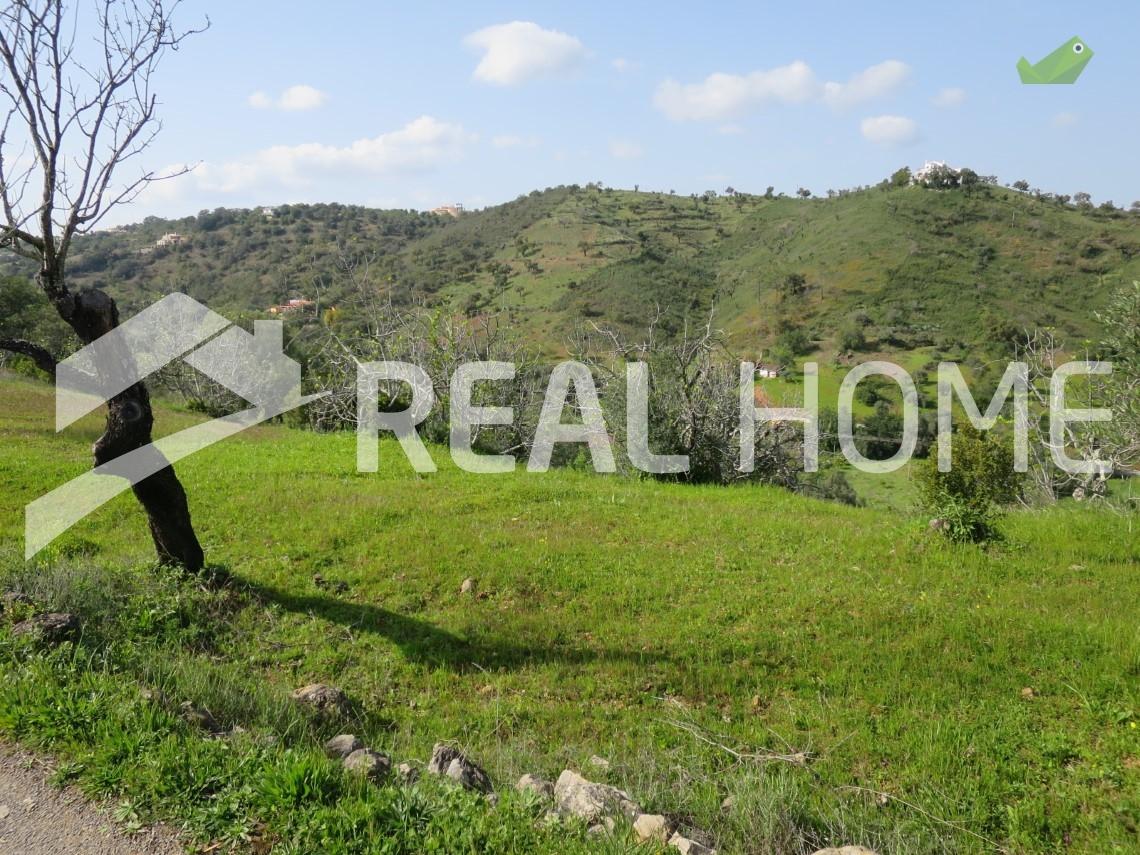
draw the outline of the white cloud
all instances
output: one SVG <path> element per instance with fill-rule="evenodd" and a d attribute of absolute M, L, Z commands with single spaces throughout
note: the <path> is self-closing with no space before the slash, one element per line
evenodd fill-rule
<path fill-rule="evenodd" d="M 634 141 L 619 139 L 610 140 L 609 147 L 609 151 L 611 156 L 618 159 L 634 159 L 639 158 L 644 154 L 644 150 L 642 146 Z"/>
<path fill-rule="evenodd" d="M 510 23 L 490 26 L 468 35 L 463 41 L 467 45 L 484 52 L 474 72 L 474 77 L 483 82 L 506 86 L 515 85 L 540 77 L 572 69 L 586 57 L 586 49 L 578 39 L 565 33 L 544 29 L 532 22 L 515 21 Z"/>
<path fill-rule="evenodd" d="M 823 100 L 831 106 L 838 108 L 847 108 L 888 95 L 897 90 L 910 76 L 910 67 L 899 60 L 888 60 L 863 70 L 855 75 L 846 83 L 827 82 L 823 84 Z"/>
<path fill-rule="evenodd" d="M 826 82 L 820 83 L 810 65 L 801 61 L 767 70 L 759 70 L 746 75 L 715 73 L 696 84 L 682 84 L 670 79 L 660 84 L 654 96 L 654 103 L 659 110 L 675 121 L 717 121 L 734 118 L 772 103 L 792 103 L 822 102 L 837 108 L 848 107 L 894 92 L 910 75 L 910 67 L 898 60 L 889 60 L 864 70 L 845 83 Z"/>
<path fill-rule="evenodd" d="M 932 99 L 932 103 L 936 106 L 942 108 L 951 108 L 961 106 L 967 99 L 967 94 L 964 89 L 957 87 L 944 88 Z"/>
<path fill-rule="evenodd" d="M 639 69 L 641 63 L 620 57 L 612 60 L 611 64 L 614 69 L 620 73 L 630 72 Z"/>
<path fill-rule="evenodd" d="M 703 82 L 695 84 L 681 84 L 670 79 L 659 85 L 654 97 L 655 106 L 671 119 L 678 121 L 722 120 L 741 115 L 751 109 L 772 102 L 795 103 L 811 100 L 815 96 L 817 88 L 813 72 L 806 63 L 799 61 L 773 69 L 753 72 L 745 76 L 721 73 L 710 74 Z"/>
<path fill-rule="evenodd" d="M 891 145 L 903 145 L 917 141 L 919 134 L 918 124 L 913 120 L 905 117 L 889 115 L 865 118 L 861 123 L 861 132 L 864 138 L 876 144 Z"/>
<path fill-rule="evenodd" d="M 491 142 L 494 147 L 501 149 L 525 147 L 526 148 L 533 148 L 538 146 L 541 141 L 539 137 L 535 136 L 524 137 L 516 135 L 498 135 L 492 138 Z"/>
<path fill-rule="evenodd" d="M 309 85 L 300 84 L 289 87 L 282 92 L 276 99 L 261 91 L 256 91 L 247 98 L 249 104 L 256 109 L 276 109 L 284 111 L 305 111 L 320 108 L 327 100 L 327 94 Z"/>
<path fill-rule="evenodd" d="M 274 146 L 257 152 L 249 158 L 216 164 L 203 162 L 192 172 L 199 189 L 216 192 L 233 192 L 268 186 L 296 188 L 315 186 L 328 178 L 424 172 L 461 158 L 466 147 L 477 139 L 459 125 L 440 121 L 430 116 L 421 116 L 400 129 L 340 146 L 315 143 L 287 146 Z"/>
<path fill-rule="evenodd" d="M 1061 128 L 1066 128 L 1074 126 L 1078 123 L 1079 118 L 1076 114 L 1068 112 L 1062 112 L 1054 116 L 1051 121 L 1052 127 Z"/>

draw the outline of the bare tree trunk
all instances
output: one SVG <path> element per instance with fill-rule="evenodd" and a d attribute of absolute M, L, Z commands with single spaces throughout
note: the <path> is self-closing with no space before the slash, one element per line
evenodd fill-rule
<path fill-rule="evenodd" d="M 180 566 L 193 573 L 201 571 L 204 565 L 204 555 L 193 528 L 186 494 L 171 465 L 167 464 L 131 488 L 147 514 L 149 528 L 159 561 Z M 109 401 L 104 433 L 93 446 L 94 463 L 96 467 L 152 443 L 153 411 L 146 385 L 139 381 Z M 62 317 L 86 346 L 119 326 L 118 310 L 114 300 L 105 293 L 95 289 L 85 289 L 72 293 L 58 278 L 46 270 L 40 273 L 40 283 Z M 161 452 L 153 448 L 149 453 L 161 458 Z"/>

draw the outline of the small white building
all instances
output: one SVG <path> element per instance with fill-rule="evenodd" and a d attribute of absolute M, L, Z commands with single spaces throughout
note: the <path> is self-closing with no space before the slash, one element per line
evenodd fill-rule
<path fill-rule="evenodd" d="M 184 236 L 179 233 L 167 233 L 155 242 L 155 246 L 160 248 L 163 247 L 174 246 L 183 244 L 185 240 Z"/>
<path fill-rule="evenodd" d="M 926 161 L 923 166 L 914 172 L 912 178 L 912 183 L 917 184 L 925 184 L 935 176 L 941 174 L 949 173 L 956 177 L 960 175 L 960 170 L 942 161 Z"/>
<path fill-rule="evenodd" d="M 774 379 L 782 376 L 783 370 L 781 367 L 772 365 L 757 365 L 755 369 L 755 379 Z"/>

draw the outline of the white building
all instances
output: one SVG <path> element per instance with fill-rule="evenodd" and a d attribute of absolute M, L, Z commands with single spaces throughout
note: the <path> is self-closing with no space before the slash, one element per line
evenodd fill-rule
<path fill-rule="evenodd" d="M 923 166 L 914 172 L 912 178 L 912 183 L 918 184 L 922 184 L 928 181 L 936 174 L 948 171 L 955 176 L 960 175 L 960 170 L 942 161 L 926 161 Z"/>

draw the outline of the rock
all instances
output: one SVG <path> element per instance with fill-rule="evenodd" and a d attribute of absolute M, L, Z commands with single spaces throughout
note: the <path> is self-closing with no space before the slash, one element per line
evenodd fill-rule
<path fill-rule="evenodd" d="M 716 855 L 716 850 L 702 844 L 689 838 L 682 836 L 678 831 L 672 835 L 668 842 L 669 846 L 677 849 L 683 855 Z"/>
<path fill-rule="evenodd" d="M 431 759 L 426 770 L 430 773 L 447 777 L 465 788 L 485 793 L 493 792 L 493 786 L 486 772 L 463 755 L 457 748 L 438 742 L 434 747 Z"/>
<path fill-rule="evenodd" d="M 616 826 L 616 821 L 611 817 L 607 816 L 601 818 L 598 822 L 592 825 L 587 829 L 587 833 L 591 835 L 598 836 L 612 834 Z"/>
<path fill-rule="evenodd" d="M 581 818 L 591 825 L 607 817 L 623 815 L 632 821 L 643 812 L 627 793 L 614 787 L 591 782 L 570 770 L 564 770 L 559 777 L 554 789 L 555 804 L 560 813 Z"/>
<path fill-rule="evenodd" d="M 57 643 L 75 638 L 78 634 L 81 625 L 78 616 L 66 613 L 43 613 L 13 625 L 12 633 L 16 636 L 25 635 L 36 635 L 42 640 L 49 643 Z"/>
<path fill-rule="evenodd" d="M 460 594 L 471 594 L 475 593 L 477 586 L 476 579 L 468 577 L 461 583 L 460 590 Z"/>
<path fill-rule="evenodd" d="M 673 832 L 673 825 L 664 815 L 640 814 L 633 823 L 633 829 L 638 842 L 651 842 L 667 843 Z"/>
<path fill-rule="evenodd" d="M 180 703 L 180 714 L 184 721 L 193 726 L 198 727 L 210 733 L 217 733 L 222 730 L 208 709 L 194 705 L 190 700 Z"/>
<path fill-rule="evenodd" d="M 932 518 L 927 525 L 929 529 L 934 532 L 940 532 L 946 529 L 947 525 L 946 521 L 940 518 Z"/>
<path fill-rule="evenodd" d="M 829 848 L 818 850 L 812 855 L 878 855 L 874 851 L 862 846 L 854 845 L 850 845 L 839 848 Z"/>
<path fill-rule="evenodd" d="M 387 777 L 391 769 L 391 759 L 385 755 L 367 748 L 361 748 L 350 753 L 343 761 L 344 768 L 353 773 L 361 775 L 375 783 L 380 783 Z"/>
<path fill-rule="evenodd" d="M 595 768 L 604 771 L 608 771 L 610 767 L 610 763 L 608 760 L 597 755 L 593 755 L 588 759 L 588 763 Z"/>
<path fill-rule="evenodd" d="M 338 688 L 319 683 L 305 686 L 296 690 L 292 694 L 293 699 L 325 715 L 347 714 L 349 706 L 348 700 L 343 691 Z"/>
<path fill-rule="evenodd" d="M 365 747 L 364 742 L 354 735 L 350 734 L 340 734 L 329 739 L 324 745 L 324 751 L 330 758 L 339 759 L 344 759 L 356 751 Z"/>
<path fill-rule="evenodd" d="M 723 800 L 721 804 L 721 812 L 730 812 L 735 808 L 736 802 L 735 797 L 730 795 Z"/>
<path fill-rule="evenodd" d="M 20 592 L 8 591 L 0 595 L 0 613 L 10 612 L 14 607 L 21 606 L 30 606 L 34 603 L 29 596 Z"/>
<path fill-rule="evenodd" d="M 553 799 L 554 793 L 554 786 L 552 782 L 535 775 L 525 774 L 520 778 L 516 784 L 516 790 L 524 793 L 528 792 L 533 793 L 544 799 L 549 800 Z"/>
<path fill-rule="evenodd" d="M 396 775 L 399 782 L 406 785 L 410 785 L 416 782 L 419 777 L 419 770 L 410 763 L 402 762 L 396 768 Z"/>

